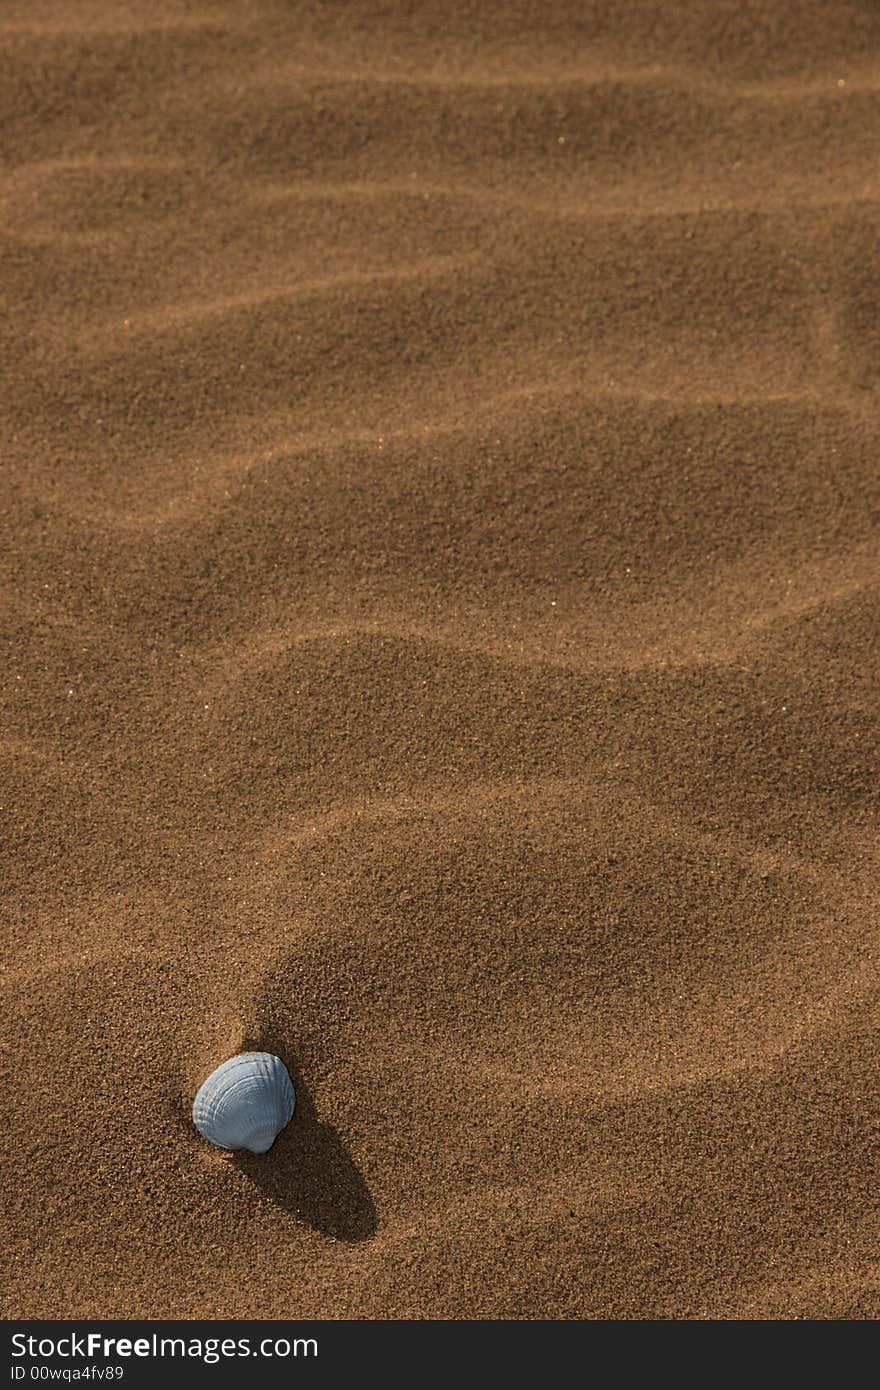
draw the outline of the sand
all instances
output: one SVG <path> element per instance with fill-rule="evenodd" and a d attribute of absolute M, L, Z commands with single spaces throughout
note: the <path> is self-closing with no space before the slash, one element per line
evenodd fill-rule
<path fill-rule="evenodd" d="M 869 1318 L 878 1316 L 877 1029 L 880 305 L 877 275 L 880 11 L 870 0 L 578 0 L 200 3 L 196 0 L 6 0 L 0 20 L 2 295 L 2 782 L 4 1310 L 15 1317 Z M 298 1085 L 298 1114 L 267 1157 L 227 1156 L 203 1143 L 189 1120 L 194 1090 L 219 1061 L 247 1047 L 277 1051 Z"/>

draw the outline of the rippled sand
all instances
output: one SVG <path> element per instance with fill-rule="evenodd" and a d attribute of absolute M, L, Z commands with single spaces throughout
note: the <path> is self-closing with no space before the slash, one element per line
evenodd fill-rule
<path fill-rule="evenodd" d="M 340 4 L 6 0 L 0 20 L 3 450 L 0 494 L 2 909 L 8 941 L 2 1008 L 6 1312 L 20 1316 L 863 1318 L 880 1315 L 876 1162 L 880 409 L 879 281 L 880 11 L 869 1 L 763 0 L 731 8 L 709 0 Z M 248 1046 L 280 1053 L 298 1085 L 298 1115 L 266 1158 L 228 1157 L 202 1143 L 188 1119 L 194 1089 L 221 1059 Z"/>

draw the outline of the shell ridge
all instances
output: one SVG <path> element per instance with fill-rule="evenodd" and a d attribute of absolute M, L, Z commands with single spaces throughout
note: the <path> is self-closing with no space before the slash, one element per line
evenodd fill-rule
<path fill-rule="evenodd" d="M 292 1117 L 296 1102 L 295 1091 L 285 1064 L 273 1054 L 255 1052 L 239 1054 L 218 1066 L 200 1086 L 193 1103 L 192 1113 L 194 1124 L 203 1137 L 216 1146 L 228 1150 L 247 1148 L 256 1153 L 265 1152 Z"/>

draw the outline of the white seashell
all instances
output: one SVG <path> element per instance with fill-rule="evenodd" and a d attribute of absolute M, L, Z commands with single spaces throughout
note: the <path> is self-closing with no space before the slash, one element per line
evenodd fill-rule
<path fill-rule="evenodd" d="M 265 1153 L 292 1117 L 295 1106 L 295 1092 L 286 1067 L 278 1057 L 266 1052 L 249 1052 L 237 1055 L 217 1067 L 201 1085 L 194 1100 L 192 1114 L 196 1128 L 210 1143 L 227 1150 L 247 1149 L 256 1154 Z"/>

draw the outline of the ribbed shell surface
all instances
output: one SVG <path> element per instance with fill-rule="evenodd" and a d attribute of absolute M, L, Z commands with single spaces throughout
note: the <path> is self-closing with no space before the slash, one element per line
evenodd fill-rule
<path fill-rule="evenodd" d="M 194 1100 L 192 1114 L 196 1128 L 212 1144 L 227 1150 L 247 1149 L 256 1153 L 265 1153 L 294 1114 L 295 1092 L 285 1065 L 277 1056 L 263 1052 L 251 1052 L 237 1055 L 223 1063 L 212 1072 L 199 1089 Z"/>

